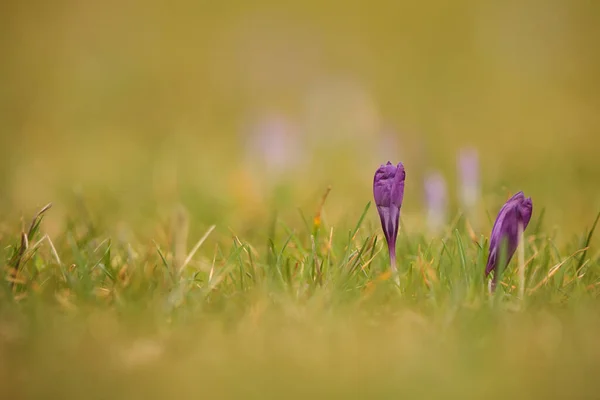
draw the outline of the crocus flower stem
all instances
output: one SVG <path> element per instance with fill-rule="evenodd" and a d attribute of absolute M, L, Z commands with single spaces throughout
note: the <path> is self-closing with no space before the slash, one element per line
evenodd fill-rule
<path fill-rule="evenodd" d="M 394 280 L 397 285 L 399 285 L 399 277 L 397 269 L 396 254 L 395 248 L 390 248 L 389 254 L 390 256 L 390 266 L 392 275 Z"/>

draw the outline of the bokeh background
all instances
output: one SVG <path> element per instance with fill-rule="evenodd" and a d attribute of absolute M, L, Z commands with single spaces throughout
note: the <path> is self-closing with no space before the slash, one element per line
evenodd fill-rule
<path fill-rule="evenodd" d="M 142 232 L 150 222 L 167 218 L 176 204 L 183 204 L 200 232 L 213 222 L 241 233 L 266 228 L 273 209 L 295 222 L 298 207 L 313 212 L 328 184 L 332 187 L 325 216 L 331 224 L 351 216 L 354 222 L 371 196 L 372 173 L 381 162 L 404 161 L 407 172 L 406 199 L 402 214 L 408 229 L 420 230 L 424 213 L 423 176 L 434 169 L 448 180 L 451 217 L 456 214 L 457 151 L 469 146 L 479 151 L 482 181 L 482 215 L 493 214 L 510 193 L 520 190 L 533 197 L 536 210 L 546 209 L 545 225 L 566 238 L 590 225 L 600 206 L 600 136 L 600 3 L 589 1 L 530 0 L 498 1 L 301 1 L 77 1 L 2 1 L 0 14 L 0 216 L 11 222 L 52 200 L 55 204 L 45 229 L 60 231 L 67 218 L 87 213 L 107 229 L 125 225 Z M 491 225 L 484 216 L 483 230 Z"/>

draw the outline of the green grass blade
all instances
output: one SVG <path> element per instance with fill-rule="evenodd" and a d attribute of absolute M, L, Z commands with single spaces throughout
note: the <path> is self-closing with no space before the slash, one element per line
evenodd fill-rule
<path fill-rule="evenodd" d="M 586 249 L 582 254 L 579 260 L 576 270 L 578 274 L 579 272 L 582 267 L 589 248 L 590 243 L 594 233 L 595 229 L 600 218 L 600 212 L 599 212 L 596 217 L 594 222 L 587 236 L 587 238 L 584 244 L 583 248 L 587 248 Z"/>

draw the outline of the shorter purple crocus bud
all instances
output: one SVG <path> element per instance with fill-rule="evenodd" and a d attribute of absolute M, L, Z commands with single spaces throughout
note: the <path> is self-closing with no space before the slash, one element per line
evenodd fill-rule
<path fill-rule="evenodd" d="M 440 172 L 434 172 L 426 176 L 424 181 L 425 197 L 427 208 L 427 221 L 429 230 L 433 232 L 438 232 L 443 227 L 446 222 L 447 202 L 447 190 L 446 181 Z"/>
<path fill-rule="evenodd" d="M 520 234 L 525 230 L 532 216 L 532 202 L 531 198 L 526 198 L 523 192 L 518 192 L 506 202 L 499 212 L 493 227 L 490 240 L 490 250 L 485 271 L 486 277 L 494 270 L 494 276 L 491 285 L 491 290 L 495 289 L 499 276 L 510 261 L 518 246 L 520 238 Z"/>
<path fill-rule="evenodd" d="M 400 208 L 402 204 L 404 191 L 405 173 L 404 167 L 401 162 L 396 166 L 389 162 L 385 165 L 381 165 L 374 174 L 373 190 L 375 203 L 377 208 L 388 247 L 392 272 L 395 275 L 397 271 L 396 262 L 396 242 L 399 225 Z"/>

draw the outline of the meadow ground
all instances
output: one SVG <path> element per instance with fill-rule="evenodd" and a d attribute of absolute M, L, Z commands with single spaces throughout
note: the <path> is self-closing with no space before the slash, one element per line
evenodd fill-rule
<path fill-rule="evenodd" d="M 368 229 L 361 217 L 346 229 L 313 225 L 312 218 L 306 231 L 293 231 L 280 221 L 273 221 L 271 234 L 255 243 L 225 232 L 204 236 L 192 250 L 176 241 L 185 240 L 180 214 L 169 239 L 139 243 L 96 233 L 93 224 L 73 227 L 52 239 L 44 233 L 44 220 L 29 230 L 29 247 L 20 253 L 17 234 L 4 236 L 7 265 L 19 264 L 19 273 L 14 280 L 6 268 L 2 296 L 2 392 L 9 398 L 151 398 L 212 396 L 221 397 L 419 397 L 470 398 L 515 396 L 519 398 L 556 397 L 593 397 L 597 386 L 595 372 L 599 361 L 597 296 L 600 289 L 597 256 L 585 251 L 589 233 L 583 230 L 579 242 L 559 245 L 534 221 L 525 246 L 527 289 L 523 299 L 518 298 L 516 273 L 510 270 L 494 296 L 489 296 L 483 277 L 486 255 L 485 239 L 475 242 L 459 228 L 449 226 L 446 235 L 431 239 L 419 234 L 401 235 L 399 242 L 400 287 L 391 281 L 386 253 L 378 229 Z"/>
<path fill-rule="evenodd" d="M 125 2 L 38 4 L 5 1 L 0 8 L 0 153 L 0 398 L 146 399 L 181 398 L 597 398 L 600 361 L 600 232 L 594 232 L 600 207 L 599 116 L 598 6 L 592 2 L 541 2 L 533 0 L 492 5 L 468 0 L 420 5 L 384 0 L 365 5 L 331 2 L 198 4 L 182 0 L 172 4 Z M 533 199 L 533 217 L 525 232 L 522 255 L 515 254 L 494 296 L 489 294 L 484 273 L 492 224 L 502 204 L 520 189 Z M 407 175 L 397 247 L 399 283 L 395 285 L 372 193 L 373 172 L 387 160 L 404 163 Z M 462 182 L 456 159 L 465 147 L 478 151 L 476 202 L 467 210 L 461 200 Z M 432 212 L 431 188 L 444 188 L 443 212 Z M 525 267 L 525 289 L 520 297 L 518 265 Z"/>

